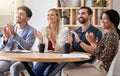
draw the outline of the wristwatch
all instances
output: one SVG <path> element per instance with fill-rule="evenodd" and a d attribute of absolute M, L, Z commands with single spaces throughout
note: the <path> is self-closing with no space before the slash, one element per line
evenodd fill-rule
<path fill-rule="evenodd" d="M 82 41 L 80 40 L 77 44 L 79 45 Z"/>

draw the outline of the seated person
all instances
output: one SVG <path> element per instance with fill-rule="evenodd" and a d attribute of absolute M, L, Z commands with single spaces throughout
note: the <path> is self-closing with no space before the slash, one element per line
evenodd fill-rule
<path fill-rule="evenodd" d="M 5 48 L 6 51 L 17 50 L 30 50 L 33 45 L 35 41 L 34 30 L 34 28 L 27 23 L 31 17 L 32 16 L 32 12 L 28 7 L 24 6 L 19 6 L 21 7 L 18 7 L 17 11 L 17 15 L 16 20 L 17 24 L 14 25 L 14 26 L 10 24 L 5 25 L 3 28 L 3 33 L 4 33 L 1 39 L 0 44 L 0 50 L 1 50 Z M 0 60 L 0 76 L 5 76 L 5 74 L 4 73 L 9 70 L 10 70 L 10 75 L 13 76 L 19 76 L 19 73 L 20 71 L 25 69 L 24 65 L 20 62 L 11 61 L 5 60 Z M 32 62 L 30 64 L 32 67 Z"/>
<path fill-rule="evenodd" d="M 84 52 L 88 52 L 89 53 L 88 49 L 89 50 L 92 50 L 88 47 L 92 47 L 91 46 L 87 39 L 86 38 L 86 34 L 89 33 L 93 32 L 95 37 L 97 40 L 97 42 L 101 40 L 102 36 L 102 32 L 97 28 L 92 25 L 91 22 L 92 17 L 93 13 L 92 9 L 91 9 L 88 7 L 82 7 L 79 9 L 78 18 L 78 19 L 82 26 L 77 29 L 73 31 L 71 31 L 72 35 L 72 37 L 70 36 L 69 35 L 66 39 L 66 43 L 70 43 L 71 47 L 71 51 Z M 79 64 L 83 64 L 85 62 L 90 62 L 90 63 L 94 61 L 95 59 L 94 55 L 90 60 L 85 61 L 78 63 L 80 62 L 76 62 Z M 76 39 L 76 35 L 74 34 L 78 34 L 79 39 Z M 81 44 L 81 41 L 83 45 L 79 45 Z M 82 40 L 79 40 L 80 39 Z"/>
<path fill-rule="evenodd" d="M 112 9 L 108 10 L 104 12 L 103 13 L 101 17 L 101 24 L 103 28 L 107 30 L 107 31 L 104 35 L 104 36 L 98 44 L 96 42 L 97 39 L 95 38 L 93 33 L 88 33 L 86 34 L 86 38 L 90 43 L 91 47 L 88 47 L 92 49 L 88 50 L 87 51 L 96 57 L 96 60 L 92 63 L 88 65 L 84 66 L 80 65 L 79 67 L 79 65 L 67 66 L 62 70 L 61 76 L 106 76 L 113 59 L 117 53 L 118 52 L 118 48 L 120 36 L 120 30 L 118 28 L 119 23 L 120 19 L 120 17 L 117 11 L 116 11 Z M 77 41 L 81 41 L 79 45 L 84 45 L 86 47 L 79 37 L 78 34 L 74 33 L 75 34 L 75 38 Z"/>
<path fill-rule="evenodd" d="M 45 44 L 45 52 L 49 52 L 49 51 L 53 52 L 57 51 L 55 52 L 63 52 L 63 45 L 65 41 L 65 38 L 69 35 L 69 31 L 67 27 L 65 27 L 61 26 L 60 20 L 61 20 L 59 11 L 58 10 L 53 8 L 54 9 L 50 9 L 48 12 L 48 16 L 47 19 L 48 17 L 48 22 L 49 22 L 48 26 L 44 28 L 42 28 L 40 32 L 36 30 L 35 31 L 34 33 L 35 35 L 38 39 L 40 44 Z M 51 68 L 49 69 L 53 70 L 56 66 L 57 64 L 58 66 L 58 63 L 42 62 L 37 62 L 33 68 L 33 73 L 34 71 L 35 76 L 46 76 L 46 73 L 50 71 L 50 70 L 46 69 L 51 66 Z M 45 71 L 47 70 L 47 72 Z"/>

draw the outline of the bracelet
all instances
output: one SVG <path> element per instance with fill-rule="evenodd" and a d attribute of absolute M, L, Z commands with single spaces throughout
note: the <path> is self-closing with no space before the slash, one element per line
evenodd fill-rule
<path fill-rule="evenodd" d="M 3 43 L 5 46 L 8 40 L 7 41 L 3 40 Z"/>
<path fill-rule="evenodd" d="M 79 45 L 82 41 L 80 40 L 77 44 Z"/>

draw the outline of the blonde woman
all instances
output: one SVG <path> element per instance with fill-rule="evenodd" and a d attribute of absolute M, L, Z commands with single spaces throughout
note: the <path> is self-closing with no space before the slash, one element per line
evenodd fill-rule
<path fill-rule="evenodd" d="M 35 35 L 38 39 L 40 44 L 44 44 L 45 46 L 45 51 L 43 52 L 54 52 L 54 51 L 58 52 L 62 52 L 63 50 L 63 45 L 67 36 L 69 35 L 69 31 L 68 28 L 61 26 L 60 20 L 61 20 L 59 11 L 57 9 L 53 8 L 54 9 L 50 9 L 48 12 L 48 14 L 47 18 L 49 23 L 47 27 L 43 28 L 42 29 L 39 33 L 39 31 L 35 31 L 34 33 Z M 50 67 L 51 65 L 55 65 L 58 63 L 51 63 L 47 62 L 49 63 L 39 62 L 33 67 L 33 71 L 35 75 L 36 76 L 42 76 L 46 75 L 44 74 L 46 70 L 46 68 Z M 55 68 L 54 66 L 53 69 Z M 40 48 L 40 45 L 39 46 Z"/>

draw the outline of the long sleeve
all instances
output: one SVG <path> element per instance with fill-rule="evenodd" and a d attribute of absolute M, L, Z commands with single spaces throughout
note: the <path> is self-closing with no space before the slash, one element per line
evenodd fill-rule
<path fill-rule="evenodd" d="M 0 38 L 0 50 L 2 50 L 5 46 L 3 42 L 4 39 L 3 36 Z"/>
<path fill-rule="evenodd" d="M 18 34 L 15 36 L 14 37 L 12 36 L 9 38 L 7 43 L 6 44 L 6 45 L 3 44 L 4 36 L 2 38 L 0 44 L 0 50 L 2 50 L 4 48 L 8 51 L 13 49 L 13 44 L 14 46 L 14 43 L 18 45 L 16 46 L 19 46 L 14 48 L 15 50 L 16 48 L 20 50 L 30 50 L 33 45 L 35 41 L 34 30 L 35 29 L 27 24 L 23 30 L 21 34 L 18 35 Z M 17 31 L 16 32 L 17 26 L 16 27 L 15 25 L 14 30 L 16 33 Z"/>
<path fill-rule="evenodd" d="M 27 33 L 25 38 L 23 38 L 18 35 L 17 34 L 14 38 L 13 36 L 13 40 L 17 42 L 17 43 L 20 47 L 19 48 L 28 50 L 31 49 L 31 48 L 33 45 L 35 41 L 34 30 L 35 29 L 29 29 L 28 33 L 27 31 L 26 33 Z"/>
<path fill-rule="evenodd" d="M 11 37 L 9 38 L 7 43 L 6 44 L 5 46 L 4 41 L 4 36 L 1 37 L 0 46 L 0 50 L 1 50 L 6 47 L 6 50 L 10 50 L 10 49 L 12 45 L 13 37 Z"/>
<path fill-rule="evenodd" d="M 57 51 L 62 52 L 63 50 L 63 46 L 65 42 L 66 38 L 69 34 L 69 29 L 66 27 L 64 27 L 62 26 L 59 33 L 58 37 L 56 41 L 57 41 L 55 47 L 55 51 Z"/>
<path fill-rule="evenodd" d="M 113 30 L 109 33 L 106 33 L 101 41 L 99 42 L 94 54 L 95 54 L 96 58 L 99 60 L 103 61 L 104 66 L 103 64 L 102 67 L 103 65 L 103 69 L 104 67 L 107 72 L 109 68 L 113 59 L 117 53 L 118 52 L 118 48 L 119 42 L 118 44 L 119 40 L 119 37 L 115 30 Z"/>
<path fill-rule="evenodd" d="M 56 40 L 56 45 L 54 47 L 55 51 L 60 52 L 64 51 L 63 50 L 63 46 L 65 42 L 66 38 L 69 34 L 69 29 L 66 27 L 61 26 L 60 29 L 58 36 Z M 45 31 L 46 27 L 44 27 L 39 31 L 42 33 L 43 37 L 43 41 L 45 45 L 45 52 L 49 51 L 47 50 L 48 48 L 48 40 L 46 36 L 46 29 Z M 44 28 L 44 29 L 43 30 L 43 28 Z"/>

